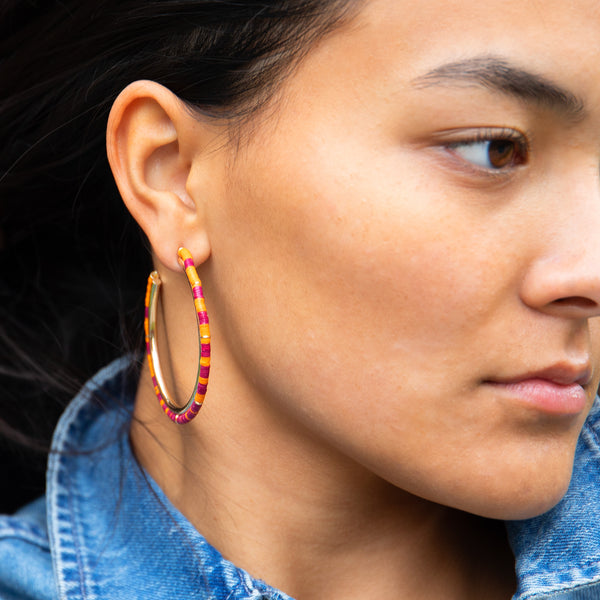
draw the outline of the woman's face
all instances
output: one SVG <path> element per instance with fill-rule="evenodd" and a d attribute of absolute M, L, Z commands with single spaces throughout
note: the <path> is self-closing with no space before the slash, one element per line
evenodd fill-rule
<path fill-rule="evenodd" d="M 372 0 L 352 23 L 320 42 L 283 86 L 274 109 L 252 127 L 223 170 L 223 197 L 205 202 L 212 255 L 205 272 L 207 301 L 216 338 L 214 364 L 234 365 L 245 392 L 328 449 L 401 488 L 434 501 L 492 517 L 519 518 L 542 512 L 559 500 L 569 482 L 575 445 L 599 380 L 600 246 L 600 5 L 595 0 L 522 2 Z"/>

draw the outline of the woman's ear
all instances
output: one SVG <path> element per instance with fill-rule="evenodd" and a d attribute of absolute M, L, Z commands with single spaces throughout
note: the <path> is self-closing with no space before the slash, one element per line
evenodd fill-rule
<path fill-rule="evenodd" d="M 161 85 L 150 81 L 136 81 L 122 91 L 112 107 L 107 126 L 107 154 L 115 180 L 127 208 L 146 234 L 159 261 L 172 270 L 180 270 L 177 259 L 177 251 L 180 246 L 188 247 L 197 265 L 204 262 L 211 253 L 204 215 L 205 198 L 191 197 L 187 184 L 196 158 L 203 153 L 214 132 L 207 124 L 198 120 L 177 96 Z M 204 164 L 203 168 L 209 168 L 205 161 L 196 161 Z"/>

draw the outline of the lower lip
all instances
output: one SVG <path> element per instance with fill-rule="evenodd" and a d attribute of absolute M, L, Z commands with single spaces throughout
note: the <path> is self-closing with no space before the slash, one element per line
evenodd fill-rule
<path fill-rule="evenodd" d="M 550 415 L 575 415 L 581 413 L 587 405 L 587 396 L 582 386 L 576 383 L 564 385 L 543 379 L 529 379 L 511 383 L 504 383 L 488 382 L 493 386 L 535 410 Z"/>

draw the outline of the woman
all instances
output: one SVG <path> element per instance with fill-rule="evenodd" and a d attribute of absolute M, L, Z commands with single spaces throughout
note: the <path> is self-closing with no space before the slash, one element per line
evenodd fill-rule
<path fill-rule="evenodd" d="M 69 406 L 56 431 L 49 463 L 47 496 L 3 521 L 1 589 L 6 598 L 272 598 L 567 599 L 600 597 L 598 411 L 591 406 L 599 383 L 600 227 L 600 81 L 596 47 L 600 34 L 600 8 L 594 1 L 522 3 L 367 0 L 363 2 L 201 3 L 127 3 L 109 36 L 105 21 L 117 7 L 99 7 L 92 44 L 109 49 L 94 63 L 91 49 L 63 60 L 84 64 L 88 85 L 73 94 L 90 107 L 89 148 L 51 158 L 83 187 L 82 157 L 96 152 L 95 121 L 107 115 L 107 156 L 123 202 L 146 236 L 157 275 L 148 283 L 148 352 L 137 381 L 128 368 L 136 358 L 124 357 L 97 375 Z M 104 196 L 88 186 L 77 197 L 102 214 Z M 497 520 L 509 521 L 507 539 Z"/>

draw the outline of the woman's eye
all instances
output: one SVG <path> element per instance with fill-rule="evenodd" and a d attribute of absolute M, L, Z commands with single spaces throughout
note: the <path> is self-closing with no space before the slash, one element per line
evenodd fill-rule
<path fill-rule="evenodd" d="M 527 159 L 524 145 L 518 141 L 504 138 L 499 138 L 455 143 L 450 146 L 451 150 L 465 160 L 479 167 L 490 170 L 494 170 L 513 167 L 525 163 Z"/>

